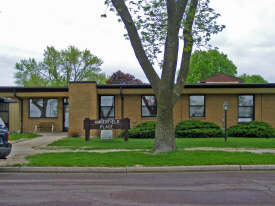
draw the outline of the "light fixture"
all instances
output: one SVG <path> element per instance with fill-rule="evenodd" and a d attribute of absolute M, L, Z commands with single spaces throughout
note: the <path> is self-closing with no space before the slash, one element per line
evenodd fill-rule
<path fill-rule="evenodd" d="M 226 101 L 223 105 L 223 108 L 225 111 L 228 110 L 229 105 L 228 104 Z"/>
<path fill-rule="evenodd" d="M 223 108 L 225 112 L 225 142 L 227 138 L 226 130 L 227 128 L 227 111 L 229 106 L 227 102 L 226 101 L 223 105 Z"/>

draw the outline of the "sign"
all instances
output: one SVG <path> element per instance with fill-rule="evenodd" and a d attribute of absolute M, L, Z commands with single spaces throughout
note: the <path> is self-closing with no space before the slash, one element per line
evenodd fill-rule
<path fill-rule="evenodd" d="M 113 137 L 113 131 L 111 130 L 101 130 L 101 139 L 112 139 Z"/>
<path fill-rule="evenodd" d="M 91 120 L 88 118 L 87 117 L 84 121 L 85 136 L 85 140 L 88 141 L 90 140 L 90 129 L 95 129 L 108 130 L 119 129 L 123 129 L 124 131 L 124 141 L 128 141 L 128 130 L 130 127 L 130 119 L 126 118 L 122 119 L 106 120 Z"/>

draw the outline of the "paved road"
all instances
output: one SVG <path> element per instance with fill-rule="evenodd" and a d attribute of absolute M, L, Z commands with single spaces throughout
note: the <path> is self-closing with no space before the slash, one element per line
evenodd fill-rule
<path fill-rule="evenodd" d="M 146 173 L 138 174 L 79 174 L 61 174 L 13 173 L 9 174 L 5 173 L 0 174 L 0 205 L 86 205 L 187 205 L 275 205 L 275 172 L 192 172 L 194 173 L 156 173 L 150 174 Z"/>

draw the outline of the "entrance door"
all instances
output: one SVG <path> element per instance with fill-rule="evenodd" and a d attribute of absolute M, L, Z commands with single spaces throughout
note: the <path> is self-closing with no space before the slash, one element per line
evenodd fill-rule
<path fill-rule="evenodd" d="M 63 101 L 63 131 L 66 132 L 68 131 L 69 125 L 69 102 L 68 98 L 64 98 Z"/>

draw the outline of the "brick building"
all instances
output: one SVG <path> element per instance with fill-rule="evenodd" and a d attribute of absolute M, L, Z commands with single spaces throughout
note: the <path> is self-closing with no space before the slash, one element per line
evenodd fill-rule
<path fill-rule="evenodd" d="M 84 136 L 83 122 L 85 118 L 96 119 L 107 118 L 116 119 L 129 118 L 130 122 L 131 128 L 144 121 L 156 119 L 157 107 L 155 96 L 151 86 L 147 84 L 131 85 L 98 84 L 95 82 L 71 82 L 68 87 L 50 87 L 46 88 L 16 87 L 0 87 L 0 96 L 19 100 L 21 125 L 23 132 L 33 132 L 35 125 L 45 122 L 52 122 L 56 127 L 58 132 L 68 131 L 73 129 L 79 132 L 80 136 Z M 223 103 L 226 102 L 230 105 L 227 114 L 227 123 L 228 127 L 235 125 L 239 122 L 256 120 L 266 122 L 275 128 L 275 84 L 271 83 L 267 84 L 244 84 L 237 78 L 233 79 L 229 76 L 231 82 L 218 76 L 215 81 L 212 79 L 196 84 L 187 84 L 174 108 L 174 121 L 175 125 L 181 121 L 193 119 L 214 122 L 223 127 L 225 113 L 223 109 Z M 99 136 L 99 130 L 91 130 L 91 136 Z M 121 130 L 114 130 L 114 136 L 118 136 Z"/>

